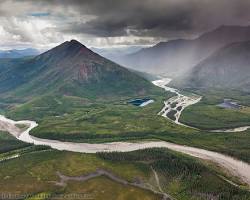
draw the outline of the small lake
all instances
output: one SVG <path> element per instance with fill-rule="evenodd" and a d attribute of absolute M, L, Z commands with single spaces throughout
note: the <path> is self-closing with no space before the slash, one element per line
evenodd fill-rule
<path fill-rule="evenodd" d="M 138 106 L 142 107 L 154 102 L 155 101 L 149 98 L 144 98 L 138 99 L 140 98 L 136 99 L 135 99 L 128 101 L 128 103 L 134 105 L 134 106 Z"/>
<path fill-rule="evenodd" d="M 228 109 L 240 109 L 241 108 L 241 104 L 240 106 L 237 102 L 232 101 L 234 100 L 228 99 L 224 99 L 224 102 L 217 105 L 217 106 Z"/>

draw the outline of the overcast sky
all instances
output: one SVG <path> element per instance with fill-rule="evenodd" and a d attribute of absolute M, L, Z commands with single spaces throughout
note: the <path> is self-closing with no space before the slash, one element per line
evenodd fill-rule
<path fill-rule="evenodd" d="M 200 34 L 205 31 L 213 29 L 221 25 L 250 25 L 250 0 L 0 0 L 0 49 L 32 47 L 39 48 L 49 48 L 67 40 L 75 38 L 87 46 L 104 47 L 122 45 L 150 45 L 162 41 L 179 38 L 191 38 Z"/>

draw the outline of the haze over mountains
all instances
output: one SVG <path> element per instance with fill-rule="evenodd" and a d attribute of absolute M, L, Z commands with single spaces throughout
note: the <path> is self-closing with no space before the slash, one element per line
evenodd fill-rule
<path fill-rule="evenodd" d="M 172 77 L 176 77 L 184 75 L 189 71 L 196 65 L 219 49 L 225 46 L 234 42 L 246 41 L 250 40 L 250 27 L 234 26 L 222 26 L 210 32 L 208 32 L 193 40 L 186 40 L 182 39 L 159 43 L 152 47 L 143 49 L 133 54 L 129 54 L 121 59 L 117 59 L 118 64 L 119 63 L 137 70 L 144 71 L 156 74 L 166 75 Z"/>
<path fill-rule="evenodd" d="M 130 46 L 128 47 L 124 46 L 126 47 L 122 47 L 106 48 L 91 48 L 91 50 L 108 59 L 113 60 L 118 60 L 123 57 L 127 55 L 127 54 L 131 54 L 136 52 L 142 49 L 142 47 L 140 46 Z"/>
<path fill-rule="evenodd" d="M 40 54 L 40 51 L 36 49 L 32 48 L 26 48 L 28 49 L 16 50 L 18 49 L 8 50 L 0 50 L 0 58 L 19 58 L 27 56 L 34 56 Z"/>
<path fill-rule="evenodd" d="M 1 60 L 0 83 L 0 87 L 1 97 L 5 96 L 26 97 L 49 94 L 70 95 L 84 97 L 102 96 L 137 95 L 142 95 L 147 93 L 154 88 L 153 84 L 143 78 L 116 64 L 104 58 L 93 52 L 77 41 L 75 40 L 64 42 L 64 43 L 44 53 L 33 58 L 23 59 Z"/>
<path fill-rule="evenodd" d="M 193 69 L 182 82 L 182 86 L 186 85 L 186 86 L 190 87 L 201 88 L 216 88 L 237 89 L 246 91 L 250 92 L 250 40 L 245 42 L 240 42 L 231 44 L 224 47 L 218 50 L 206 59 L 198 64 Z"/>

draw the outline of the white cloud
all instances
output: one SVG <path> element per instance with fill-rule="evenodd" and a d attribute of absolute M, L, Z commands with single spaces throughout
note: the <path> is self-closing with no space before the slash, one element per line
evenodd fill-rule
<path fill-rule="evenodd" d="M 35 17 L 29 17 L 23 18 L 25 17 L 0 17 L 0 45 L 3 47 L 11 46 L 11 47 L 15 45 L 20 46 L 33 46 L 39 48 L 41 48 L 55 44 L 64 40 L 63 34 L 56 31 L 56 25 L 53 24 L 51 20 L 47 19 L 42 19 Z"/>

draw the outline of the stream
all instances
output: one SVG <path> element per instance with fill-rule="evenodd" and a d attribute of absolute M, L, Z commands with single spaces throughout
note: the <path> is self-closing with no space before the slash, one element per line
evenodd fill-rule
<path fill-rule="evenodd" d="M 162 78 L 162 79 L 154 81 L 152 81 L 153 84 L 164 89 L 166 91 L 171 92 L 176 94 L 177 95 L 173 97 L 164 101 L 164 106 L 160 112 L 158 114 L 172 121 L 178 125 L 180 125 L 191 128 L 196 129 L 198 129 L 196 127 L 192 127 L 182 123 L 179 120 L 182 113 L 185 108 L 191 105 L 198 103 L 202 98 L 202 96 L 199 96 L 195 94 L 191 94 L 188 96 L 181 94 L 179 90 L 167 86 L 171 81 L 173 79 L 167 78 Z M 222 129 L 208 131 L 211 132 L 242 132 L 248 130 L 250 126 L 242 126 L 244 127 L 239 127 L 227 129 Z"/>

